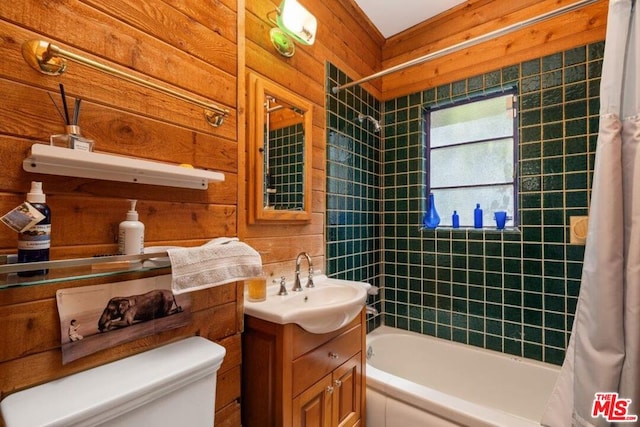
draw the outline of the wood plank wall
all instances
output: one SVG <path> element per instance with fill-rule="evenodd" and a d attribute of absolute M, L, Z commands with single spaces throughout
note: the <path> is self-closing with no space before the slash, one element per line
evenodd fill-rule
<path fill-rule="evenodd" d="M 601 0 L 589 6 L 518 31 L 431 61 L 382 78 L 382 99 L 387 100 L 498 69 L 502 67 L 602 40 L 605 36 L 608 0 Z M 577 0 L 470 0 L 455 8 L 388 39 L 383 48 L 383 69 L 429 54 L 479 36 L 540 15 L 544 13 L 576 2 Z"/>
<path fill-rule="evenodd" d="M 196 245 L 218 236 L 238 236 L 260 250 L 270 275 L 292 274 L 297 252 L 310 251 L 317 266 L 324 271 L 325 159 L 325 63 L 329 60 L 356 79 L 406 60 L 571 2 L 567 0 L 471 0 L 458 8 L 385 41 L 351 0 L 301 1 L 319 20 L 318 38 L 314 47 L 297 46 L 297 54 L 288 60 L 276 54 L 267 33 L 272 26 L 266 15 L 280 3 L 274 0 L 149 0 L 140 3 L 123 0 L 25 0 L 0 2 L 0 90 L 4 100 L 0 115 L 0 213 L 5 212 L 22 202 L 32 180 L 42 180 L 53 212 L 52 258 L 68 258 L 116 251 L 115 232 L 128 207 L 127 198 L 139 199 L 140 219 L 145 222 L 147 245 Z M 218 378 L 216 425 L 239 425 L 240 332 L 242 328 L 241 284 L 233 284 L 193 294 L 194 324 L 113 348 L 62 366 L 54 295 L 58 288 L 96 284 L 96 279 L 61 284 L 0 291 L 0 395 L 127 356 L 189 335 L 201 335 L 225 345 L 228 352 Z M 246 182 L 251 172 L 246 169 L 246 71 L 255 72 L 310 100 L 315 106 L 313 121 L 313 219 L 309 225 L 247 225 Z M 227 180 L 203 192 L 24 173 L 21 164 L 33 142 L 47 142 L 50 135 L 64 130 L 48 95 L 59 101 L 58 83 L 64 83 L 68 95 L 84 98 L 80 124 L 85 135 L 96 140 L 97 150 L 224 171 Z M 364 85 L 375 97 L 385 100 L 549 53 L 604 39 L 607 0 L 549 23 Z M 63 48 L 132 72 L 171 88 L 197 95 L 229 108 L 233 112 L 222 127 L 214 129 L 204 122 L 200 108 L 72 63 L 62 77 L 46 77 L 27 67 L 20 52 L 23 41 L 34 38 L 47 39 Z M 15 253 L 16 235 L 0 226 L 0 253 Z M 126 281 L 140 275 L 130 274 L 117 277 Z"/>
<path fill-rule="evenodd" d="M 239 179 L 244 188 L 240 191 L 239 236 L 261 252 L 267 273 L 275 278 L 285 275 L 290 281 L 293 277 L 296 255 L 303 251 L 311 253 L 315 269 L 325 271 L 325 241 L 324 236 L 326 195 L 325 190 L 326 185 L 325 166 L 326 161 L 325 106 L 326 85 L 325 78 L 326 62 L 331 61 L 356 79 L 379 70 L 381 65 L 383 38 L 351 0 L 333 0 L 326 2 L 303 0 L 299 2 L 318 18 L 318 30 L 316 42 L 313 46 L 296 45 L 296 54 L 291 58 L 284 58 L 275 51 L 269 39 L 269 30 L 274 26 L 266 16 L 280 3 L 272 0 L 254 0 L 246 2 L 246 71 L 254 72 L 309 100 L 314 107 L 312 136 L 313 144 L 313 184 L 312 222 L 304 225 L 248 225 L 246 218 L 247 180 L 252 176 L 246 167 L 247 150 L 242 150 Z M 380 82 L 365 87 L 376 96 L 380 97 Z M 241 133 L 240 142 L 245 139 Z"/>
<path fill-rule="evenodd" d="M 127 198 L 139 199 L 138 212 L 146 227 L 146 244 L 193 246 L 218 236 L 238 236 L 238 147 L 237 80 L 239 61 L 238 7 L 236 0 L 150 0 L 142 2 L 123 0 L 22 0 L 0 2 L 0 91 L 4 103 L 0 111 L 0 211 L 1 215 L 22 202 L 32 180 L 42 181 L 52 213 L 52 258 L 57 259 L 116 252 L 116 231 L 128 208 Z M 17 390 L 134 354 L 186 336 L 201 335 L 226 346 L 227 355 L 218 376 L 216 425 L 240 425 L 240 333 L 242 326 L 242 288 L 236 283 L 193 294 L 193 324 L 121 345 L 62 366 L 59 348 L 60 337 L 55 299 L 56 289 L 96 284 L 97 280 L 82 280 L 61 284 L 0 291 L 0 398 Z M 58 84 L 63 83 L 71 102 L 79 95 L 83 100 L 80 124 L 84 135 L 96 140 L 96 150 L 177 164 L 184 163 L 225 172 L 226 182 L 211 184 L 207 191 L 182 189 L 33 174 L 22 171 L 22 162 L 34 142 L 48 143 L 49 135 L 63 132 L 64 126 L 48 95 L 60 103 Z M 45 76 L 29 68 L 21 55 L 22 42 L 35 38 L 50 41 L 67 50 L 72 51 L 178 91 L 211 101 L 232 111 L 222 127 L 214 128 L 205 123 L 202 108 L 70 62 L 66 73 L 59 77 Z M 0 253 L 15 253 L 17 235 L 0 225 Z M 110 280 L 127 280 L 141 275 L 129 273 Z"/>

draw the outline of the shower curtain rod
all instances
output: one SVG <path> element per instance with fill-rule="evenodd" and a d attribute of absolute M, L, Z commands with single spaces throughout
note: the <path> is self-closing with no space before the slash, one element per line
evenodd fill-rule
<path fill-rule="evenodd" d="M 334 86 L 331 90 L 335 94 L 341 90 L 373 80 L 405 69 L 458 51 L 507 34 L 561 15 L 581 8 L 590 4 L 595 3 L 600 0 L 582 0 L 577 2 L 517 23 L 459 43 L 391 67 L 355 81 L 341 85 Z"/>

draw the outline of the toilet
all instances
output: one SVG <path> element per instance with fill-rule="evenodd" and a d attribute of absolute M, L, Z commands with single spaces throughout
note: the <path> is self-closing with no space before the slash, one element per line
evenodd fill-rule
<path fill-rule="evenodd" d="M 216 384 L 216 375 L 225 355 L 225 348 L 202 337 L 191 337 L 161 347 L 9 395 L 0 402 L 0 411 L 7 427 L 74 426 L 98 426 L 121 427 L 145 426 L 164 427 L 188 426 L 193 427 L 212 427 L 214 423 Z"/>

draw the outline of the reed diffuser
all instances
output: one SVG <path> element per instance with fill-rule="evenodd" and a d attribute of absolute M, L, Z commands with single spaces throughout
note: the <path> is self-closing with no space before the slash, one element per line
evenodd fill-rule
<path fill-rule="evenodd" d="M 85 151 L 93 151 L 94 140 L 83 137 L 78 123 L 82 98 L 76 98 L 74 104 L 74 108 L 72 116 L 70 115 L 65 93 L 64 85 L 60 82 L 60 91 L 64 113 L 63 115 L 50 93 L 49 96 L 60 116 L 65 124 L 65 129 L 66 133 L 51 135 L 50 140 L 50 145 Z"/>

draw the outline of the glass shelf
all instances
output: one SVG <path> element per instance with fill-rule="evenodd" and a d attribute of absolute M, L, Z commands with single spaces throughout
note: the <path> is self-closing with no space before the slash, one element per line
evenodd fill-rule
<path fill-rule="evenodd" d="M 113 276 L 124 273 L 137 272 L 146 272 L 170 268 L 170 262 L 166 251 L 150 253 L 131 255 L 120 255 L 38 262 L 20 264 L 16 263 L 9 263 L 16 255 L 0 256 L 0 262 L 6 262 L 0 265 L 0 290 L 15 287 L 20 287 L 56 283 L 65 281 Z M 19 272 L 39 271 L 48 270 L 48 274 L 38 274 L 27 277 L 18 276 Z"/>

